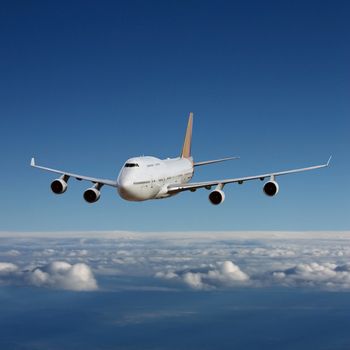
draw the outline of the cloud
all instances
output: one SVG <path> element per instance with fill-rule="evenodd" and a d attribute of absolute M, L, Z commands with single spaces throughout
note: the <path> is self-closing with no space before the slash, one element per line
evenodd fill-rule
<path fill-rule="evenodd" d="M 21 253 L 21 252 L 17 250 L 13 249 L 10 250 L 5 252 L 0 253 L 2 255 L 7 256 L 16 257 L 22 254 Z"/>
<path fill-rule="evenodd" d="M 101 276 L 109 288 L 123 290 L 134 288 L 138 278 L 150 284 L 149 288 L 190 288 L 194 290 L 212 290 L 216 288 L 235 288 L 243 285 L 254 287 L 264 286 L 309 287 L 337 290 L 349 289 L 350 251 L 350 232 L 177 232 L 139 233 L 127 232 L 29 233 L 14 235 L 0 232 L 0 260 L 8 261 L 0 266 L 0 283 L 27 285 L 75 290 L 94 290 L 98 287 L 95 278 Z M 84 273 L 77 271 L 76 263 L 82 263 L 86 271 L 86 280 L 81 279 Z M 62 266 L 58 269 L 56 263 L 61 261 Z M 127 276 L 128 278 L 115 278 L 115 276 Z"/>
<path fill-rule="evenodd" d="M 328 289 L 350 289 L 350 264 L 339 265 L 332 263 L 325 263 L 321 264 L 316 262 L 311 263 L 306 263 L 298 264 L 291 268 L 280 271 L 276 271 L 272 272 L 272 277 L 275 282 L 287 286 L 296 287 L 300 286 L 307 287 L 318 287 Z"/>
<path fill-rule="evenodd" d="M 184 275 L 179 278 L 182 278 L 183 282 L 193 289 L 205 289 L 206 287 L 210 287 L 210 286 L 205 284 L 202 279 L 204 276 L 204 274 L 200 273 L 186 272 L 188 273 L 182 274 Z"/>
<path fill-rule="evenodd" d="M 72 264 L 62 261 L 54 261 L 42 267 L 38 267 L 29 271 L 20 271 L 19 267 L 12 263 L 0 262 L 0 282 L 10 284 L 27 284 L 39 287 L 48 287 L 56 289 L 60 289 L 76 291 L 90 291 L 97 290 L 98 286 L 93 274 L 89 266 L 83 263 Z"/>
<path fill-rule="evenodd" d="M 0 277 L 4 276 L 8 276 L 12 274 L 17 272 L 18 270 L 18 266 L 12 263 L 4 262 L 0 262 Z"/>
<path fill-rule="evenodd" d="M 84 257 L 88 255 L 88 251 L 85 249 L 78 250 L 80 249 L 76 250 L 72 250 L 68 255 L 70 257 Z"/>
<path fill-rule="evenodd" d="M 37 257 L 50 257 L 58 253 L 57 252 L 55 249 L 50 248 L 46 248 L 46 249 L 39 251 L 34 252 L 33 255 Z"/>
<path fill-rule="evenodd" d="M 77 291 L 90 291 L 98 289 L 96 280 L 89 266 L 83 263 L 79 263 L 72 265 L 63 261 L 55 261 L 41 268 L 37 268 L 29 274 L 29 281 L 36 286 L 45 286 L 62 289 Z"/>
<path fill-rule="evenodd" d="M 249 276 L 245 273 L 236 265 L 231 261 L 226 261 L 218 263 L 214 266 L 204 267 L 198 270 L 181 271 L 175 272 L 177 271 L 158 272 L 155 277 L 170 280 L 180 280 L 192 289 L 211 289 L 219 287 L 229 287 L 241 285 L 245 283 L 249 280 Z"/>
<path fill-rule="evenodd" d="M 225 261 L 214 265 L 204 266 L 197 269 L 189 269 L 173 271 L 157 272 L 155 277 L 169 281 L 180 282 L 194 290 L 210 290 L 218 288 L 234 288 L 240 286 L 253 286 L 257 287 L 262 286 L 274 286 L 279 285 L 287 287 L 306 287 L 317 288 L 327 290 L 350 290 L 350 263 L 342 264 L 336 264 L 327 262 L 321 263 L 314 262 L 308 263 L 302 263 L 283 269 L 278 269 L 268 272 L 262 268 L 257 273 L 250 275 L 242 271 L 240 267 L 231 261 Z"/>

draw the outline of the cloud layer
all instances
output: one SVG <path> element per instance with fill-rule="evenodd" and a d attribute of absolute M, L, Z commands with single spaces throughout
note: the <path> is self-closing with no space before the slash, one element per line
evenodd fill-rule
<path fill-rule="evenodd" d="M 162 290 L 188 288 L 195 290 L 229 289 L 241 287 L 264 287 L 283 286 L 287 288 L 314 288 L 330 290 L 350 290 L 350 232 L 275 233 L 241 232 L 209 233 L 130 233 L 126 232 L 98 233 L 65 233 L 60 237 L 59 233 L 34 235 L 26 234 L 13 237 L 0 232 L 0 268 L 0 284 L 22 284 L 79 291 L 98 290 L 96 277 L 109 288 L 118 290 L 158 288 Z"/>

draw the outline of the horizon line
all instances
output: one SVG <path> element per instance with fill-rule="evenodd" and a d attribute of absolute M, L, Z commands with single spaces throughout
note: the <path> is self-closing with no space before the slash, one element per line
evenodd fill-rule
<path fill-rule="evenodd" d="M 177 231 L 147 231 L 125 230 L 72 230 L 52 231 L 48 230 L 32 231 L 13 231 L 5 230 L 0 232 L 0 238 L 65 238 L 81 238 L 122 239 L 191 239 L 195 240 L 202 239 L 208 239 L 212 240 L 219 239 L 235 239 L 239 240 L 246 239 L 311 239 L 315 238 L 326 239 L 350 239 L 350 230 L 259 230 L 199 230 Z"/>

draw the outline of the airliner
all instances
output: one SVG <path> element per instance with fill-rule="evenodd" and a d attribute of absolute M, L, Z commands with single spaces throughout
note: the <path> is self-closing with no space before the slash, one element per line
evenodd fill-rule
<path fill-rule="evenodd" d="M 191 152 L 193 113 L 190 113 L 183 145 L 180 157 L 161 159 L 151 156 L 134 157 L 127 160 L 121 169 L 116 180 L 104 179 L 81 175 L 37 165 L 33 156 L 30 164 L 32 167 L 62 175 L 51 183 L 51 190 L 56 194 L 63 194 L 67 189 L 67 183 L 70 178 L 74 178 L 80 181 L 83 180 L 91 182 L 93 185 L 84 192 L 83 196 L 86 202 L 91 203 L 98 201 L 101 195 L 101 188 L 106 185 L 116 188 L 121 198 L 130 201 L 142 201 L 154 199 L 160 199 L 170 197 L 184 191 L 189 191 L 194 192 L 198 189 L 204 188 L 211 191 L 209 195 L 209 201 L 214 205 L 221 204 L 225 199 L 224 186 L 234 183 L 242 184 L 247 181 L 260 179 L 262 181 L 268 178 L 263 187 L 263 191 L 267 196 L 272 197 L 276 195 L 279 191 L 279 186 L 275 178 L 284 175 L 308 171 L 328 167 L 330 163 L 331 157 L 328 159 L 327 163 L 308 167 L 244 177 L 200 182 L 190 182 L 194 174 L 194 168 L 201 166 L 236 159 L 240 157 L 231 157 L 198 162 L 194 162 Z"/>

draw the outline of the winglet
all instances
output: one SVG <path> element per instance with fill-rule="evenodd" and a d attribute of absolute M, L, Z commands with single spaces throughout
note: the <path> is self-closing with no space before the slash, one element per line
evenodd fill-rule
<path fill-rule="evenodd" d="M 332 155 L 331 155 L 328 160 L 326 165 L 329 166 L 330 162 L 332 158 Z"/>
<path fill-rule="evenodd" d="M 191 149 L 192 131 L 193 119 L 193 115 L 192 111 L 189 115 L 188 123 L 186 131 L 186 133 L 182 150 L 181 157 L 184 158 L 190 158 L 191 156 Z"/>
<path fill-rule="evenodd" d="M 35 167 L 35 159 L 33 156 L 31 159 L 30 165 L 33 167 Z"/>

